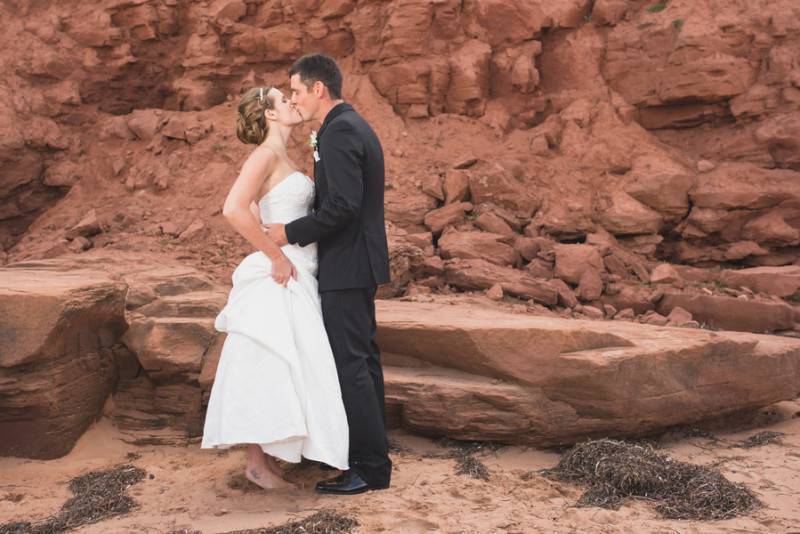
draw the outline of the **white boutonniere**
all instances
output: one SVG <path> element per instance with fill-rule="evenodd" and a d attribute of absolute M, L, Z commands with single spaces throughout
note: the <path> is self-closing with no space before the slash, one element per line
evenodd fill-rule
<path fill-rule="evenodd" d="M 313 130 L 309 137 L 309 146 L 314 150 L 313 155 L 315 162 L 319 162 L 320 158 L 318 150 L 318 144 L 317 131 Z"/>

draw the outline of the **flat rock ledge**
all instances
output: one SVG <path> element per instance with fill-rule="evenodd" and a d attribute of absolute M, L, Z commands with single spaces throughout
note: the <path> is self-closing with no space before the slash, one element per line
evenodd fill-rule
<path fill-rule="evenodd" d="M 127 285 L 103 271 L 87 268 L 62 271 L 43 265 L 20 265 L 16 269 L 0 269 L 0 455 L 47 459 L 59 457 L 69 452 L 77 440 L 99 415 L 116 381 L 115 352 L 120 348 L 119 339 L 127 327 L 124 310 Z"/>
<path fill-rule="evenodd" d="M 474 305 L 377 301 L 378 341 L 384 357 L 388 423 L 419 433 L 469 440 L 488 440 L 544 446 L 568 444 L 590 437 L 637 437 L 671 427 L 757 408 L 796 397 L 800 391 L 800 340 L 776 336 L 652 326 L 625 322 L 584 321 L 514 314 Z"/>
<path fill-rule="evenodd" d="M 547 446 L 572 443 L 591 436 L 635 437 L 796 397 L 800 391 L 800 340 L 778 336 L 644 325 L 626 321 L 586 321 L 519 314 L 466 298 L 435 302 L 378 301 L 378 341 L 384 358 L 388 424 L 434 436 Z M 205 409 L 224 337 L 213 329 L 213 318 L 226 301 L 228 289 L 190 267 L 157 258 L 87 255 L 80 260 L 48 260 L 19 263 L 0 269 L 0 455 L 52 458 L 66 454 L 100 412 L 110 416 L 131 443 L 192 443 L 201 435 Z"/>

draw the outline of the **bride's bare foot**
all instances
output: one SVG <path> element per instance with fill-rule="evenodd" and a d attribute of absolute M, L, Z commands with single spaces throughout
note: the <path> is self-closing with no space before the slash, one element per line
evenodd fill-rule
<path fill-rule="evenodd" d="M 283 479 L 266 468 L 259 468 L 247 467 L 245 471 L 245 475 L 248 480 L 265 489 L 298 489 L 295 485 Z"/>
<path fill-rule="evenodd" d="M 274 458 L 270 456 L 265 453 L 264 456 L 266 466 L 272 473 L 281 478 L 284 478 L 286 473 L 278 464 Z"/>

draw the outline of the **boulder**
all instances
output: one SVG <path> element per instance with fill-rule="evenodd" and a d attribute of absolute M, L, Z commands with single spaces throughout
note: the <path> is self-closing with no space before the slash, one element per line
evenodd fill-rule
<path fill-rule="evenodd" d="M 444 201 L 445 199 L 443 188 L 443 182 L 441 176 L 434 174 L 427 174 L 422 180 L 421 187 L 422 191 L 437 200 Z"/>
<path fill-rule="evenodd" d="M 161 129 L 161 134 L 171 139 L 177 139 L 186 141 L 190 144 L 194 144 L 206 137 L 208 133 L 213 128 L 210 124 L 206 125 L 199 121 L 195 114 L 176 113 L 171 116 Z"/>
<path fill-rule="evenodd" d="M 459 202 L 467 200 L 469 196 L 469 176 L 466 171 L 457 169 L 449 169 L 446 173 L 443 184 L 443 190 L 445 198 L 445 203 L 448 204 L 455 202 Z"/>
<path fill-rule="evenodd" d="M 495 301 L 499 301 L 503 299 L 504 294 L 502 286 L 500 284 L 496 284 L 486 291 L 486 294 L 489 299 Z"/>
<path fill-rule="evenodd" d="M 399 227 L 412 231 L 420 231 L 424 230 L 423 223 L 427 213 L 436 206 L 436 199 L 420 191 L 401 191 L 394 189 L 389 189 L 385 195 L 385 211 L 386 219 Z"/>
<path fill-rule="evenodd" d="M 457 202 L 429 212 L 424 216 L 424 224 L 434 233 L 440 233 L 445 227 L 461 223 L 466 220 L 466 213 L 472 210 L 472 204 L 467 202 Z"/>
<path fill-rule="evenodd" d="M 181 380 L 200 373 L 204 354 L 216 335 L 213 325 L 213 318 L 160 317 L 152 318 L 142 316 L 133 318 L 129 329 L 124 338 L 124 343 L 138 358 L 144 370 L 156 381 Z"/>
<path fill-rule="evenodd" d="M 650 284 L 673 284 L 681 281 L 681 279 L 674 267 L 666 263 L 662 263 L 655 267 L 650 274 Z"/>
<path fill-rule="evenodd" d="M 0 456 L 8 455 L 46 459 L 59 457 L 68 453 L 81 435 L 98 417 L 116 379 L 115 348 L 127 325 L 124 314 L 126 284 L 97 269 L 70 268 L 64 271 L 46 262 L 15 263 L 0 269 Z"/>
<path fill-rule="evenodd" d="M 727 246 L 722 254 L 723 259 L 727 261 L 738 261 L 753 256 L 765 256 L 769 254 L 769 250 L 762 247 L 754 241 L 738 241 Z"/>
<path fill-rule="evenodd" d="M 569 308 L 575 308 L 578 304 L 578 300 L 573 291 L 563 280 L 556 278 L 550 281 L 550 285 L 556 289 L 558 297 L 557 301 L 559 305 Z"/>
<path fill-rule="evenodd" d="M 800 231 L 789 225 L 781 214 L 776 211 L 772 211 L 747 223 L 742 229 L 742 236 L 744 239 L 754 241 L 758 243 L 782 246 L 797 245 L 800 241 Z"/>
<path fill-rule="evenodd" d="M 584 271 L 580 278 L 578 286 L 578 292 L 581 300 L 585 302 L 591 302 L 599 299 L 603 291 L 604 285 L 598 270 L 589 268 Z"/>
<path fill-rule="evenodd" d="M 505 237 L 510 237 L 515 235 L 514 231 L 508 223 L 501 217 L 491 212 L 483 212 L 474 220 L 474 224 L 483 231 L 501 235 Z"/>
<path fill-rule="evenodd" d="M 539 207 L 542 203 L 531 192 L 502 166 L 497 164 L 469 170 L 469 185 L 472 201 L 476 204 L 491 203 L 517 211 L 522 215 L 530 217 Z"/>
<path fill-rule="evenodd" d="M 614 306 L 617 309 L 623 311 L 627 309 L 631 309 L 637 314 L 641 314 L 653 309 L 652 296 L 651 290 L 645 286 L 633 283 L 619 283 L 615 284 L 610 284 L 601 298 L 602 303 Z"/>
<path fill-rule="evenodd" d="M 102 231 L 100 224 L 97 217 L 96 210 L 92 209 L 74 226 L 64 234 L 66 238 L 71 240 L 80 237 L 90 237 L 99 233 Z"/>
<path fill-rule="evenodd" d="M 800 163 L 800 116 L 795 112 L 774 116 L 769 118 L 759 125 L 754 134 L 757 141 L 766 145 L 773 159 L 782 167 L 797 168 Z"/>
<path fill-rule="evenodd" d="M 604 318 L 604 311 L 599 308 L 594 306 L 587 305 L 582 307 L 581 313 L 590 319 L 598 320 Z"/>
<path fill-rule="evenodd" d="M 668 318 L 656 312 L 652 311 L 641 317 L 641 322 L 651 325 L 660 326 L 666 326 L 669 322 Z"/>
<path fill-rule="evenodd" d="M 540 249 L 539 243 L 538 243 L 536 238 L 517 236 L 513 241 L 514 248 L 525 261 L 530 261 L 536 257 Z"/>
<path fill-rule="evenodd" d="M 615 319 L 624 320 L 631 320 L 635 318 L 635 311 L 631 308 L 626 308 L 619 311 L 614 317 Z"/>
<path fill-rule="evenodd" d="M 406 240 L 411 244 L 423 250 L 433 246 L 433 237 L 431 232 L 420 232 L 418 233 L 409 234 L 405 236 Z"/>
<path fill-rule="evenodd" d="M 683 218 L 687 214 L 689 206 L 689 198 L 688 193 L 695 181 L 693 174 L 670 158 L 665 154 L 655 155 L 651 154 L 634 159 L 631 172 L 626 176 L 628 180 L 624 191 L 643 204 L 654 210 L 670 221 L 677 221 Z"/>
<path fill-rule="evenodd" d="M 661 215 L 623 191 L 613 191 L 610 196 L 606 207 L 600 210 L 597 215 L 597 222 L 612 234 L 617 235 L 652 234 L 659 231 L 664 221 Z"/>
<path fill-rule="evenodd" d="M 179 239 L 182 241 L 189 241 L 194 239 L 200 236 L 206 230 L 205 223 L 200 219 L 194 221 L 185 228 L 179 235 Z"/>
<path fill-rule="evenodd" d="M 800 202 L 800 186 L 797 182 L 796 173 L 785 169 L 764 169 L 749 163 L 723 163 L 710 172 L 698 175 L 697 184 L 689 194 L 692 203 L 695 208 L 707 208 L 717 210 L 729 210 L 744 209 L 751 210 L 771 208 L 785 201 Z"/>
<path fill-rule="evenodd" d="M 576 285 L 580 282 L 580 278 L 587 269 L 594 269 L 598 271 L 605 271 L 603 260 L 597 248 L 591 245 L 573 244 L 559 244 L 554 246 L 555 256 L 555 277 L 563 280 L 569 283 Z"/>
<path fill-rule="evenodd" d="M 548 200 L 536 214 L 531 225 L 525 230 L 528 236 L 528 228 L 536 228 L 551 236 L 560 239 L 577 239 L 585 236 L 596 229 L 596 225 L 591 219 L 592 215 L 589 202 L 582 199 L 577 199 L 568 198 L 565 203 L 561 198 L 556 202 Z"/>
<path fill-rule="evenodd" d="M 500 285 L 505 293 L 527 299 L 532 299 L 537 302 L 549 306 L 554 306 L 557 301 L 557 290 L 546 281 L 534 277 L 521 271 L 508 267 L 499 266 L 480 259 L 453 259 L 446 261 L 444 265 L 446 282 L 455 287 L 468 290 L 484 290 L 489 289 L 496 284 Z"/>
<path fill-rule="evenodd" d="M 684 309 L 679 306 L 677 306 L 672 309 L 667 317 L 669 324 L 676 326 L 681 326 L 694 320 L 691 313 Z"/>
<path fill-rule="evenodd" d="M 81 236 L 76 236 L 66 247 L 73 252 L 78 253 L 85 251 L 93 247 L 93 242 Z"/>
<path fill-rule="evenodd" d="M 533 258 L 523 269 L 535 278 L 553 279 L 554 273 L 554 267 L 553 262 L 544 260 L 540 258 Z M 559 280 L 558 278 L 553 280 Z"/>
<path fill-rule="evenodd" d="M 667 329 L 623 321 L 597 322 L 514 314 L 473 306 L 379 301 L 377 305 L 378 330 L 377 341 L 384 355 L 387 409 L 399 413 L 401 426 L 411 431 L 463 440 L 487 440 L 542 446 L 569 444 L 592 437 L 634 437 L 766 405 L 796 396 L 800 361 L 800 341 L 781 337 L 690 329 Z"/>
<path fill-rule="evenodd" d="M 646 19 L 633 18 L 617 24 L 608 34 L 603 74 L 611 87 L 622 95 L 627 102 L 638 107 L 691 103 L 713 103 L 727 100 L 744 92 L 754 82 L 755 72 L 747 58 L 731 53 L 731 49 L 719 41 L 725 33 L 718 25 L 704 24 L 703 20 L 698 19 L 691 32 L 685 38 L 681 34 L 681 28 L 686 32 L 688 28 L 672 25 L 665 19 L 654 28 L 650 20 L 660 14 L 645 12 Z M 686 54 L 681 61 L 675 61 L 671 47 L 660 40 L 665 31 L 671 31 Z M 672 11 L 672 17 L 681 14 Z"/>
<path fill-rule="evenodd" d="M 165 121 L 162 110 L 153 109 L 135 109 L 127 118 L 127 123 L 128 127 L 138 139 L 145 141 L 150 141 L 162 127 Z"/>
<path fill-rule="evenodd" d="M 470 13 L 478 21 L 486 35 L 488 42 L 493 46 L 508 43 L 517 43 L 534 38 L 545 23 L 545 16 L 543 8 L 536 2 L 510 3 L 501 0 L 486 0 L 474 5 L 474 13 Z"/>
<path fill-rule="evenodd" d="M 524 227 L 530 223 L 531 218 L 518 211 L 489 202 L 475 206 L 475 215 L 479 217 L 485 214 L 489 214 L 497 217 L 512 229 L 514 233 L 522 233 Z"/>
<path fill-rule="evenodd" d="M 792 265 L 776 267 L 759 267 L 736 270 L 723 270 L 719 278 L 722 283 L 731 287 L 745 287 L 757 292 L 773 295 L 784 298 L 791 297 L 800 291 L 800 266 Z"/>
<path fill-rule="evenodd" d="M 746 332 L 769 333 L 776 331 L 792 329 L 794 322 L 793 308 L 787 304 L 781 303 L 739 299 L 727 296 L 680 293 L 666 293 L 659 302 L 657 308 L 661 314 L 668 315 L 674 308 L 679 306 L 692 314 L 693 319 L 714 328 Z"/>
<path fill-rule="evenodd" d="M 519 257 L 514 248 L 504 242 L 504 236 L 486 232 L 465 232 L 451 231 L 442 236 L 439 240 L 440 256 L 445 259 L 455 258 L 472 259 L 482 259 L 497 265 L 513 266 L 519 261 Z"/>
<path fill-rule="evenodd" d="M 613 25 L 620 21 L 631 7 L 626 0 L 596 0 L 591 13 L 592 20 L 599 24 Z"/>

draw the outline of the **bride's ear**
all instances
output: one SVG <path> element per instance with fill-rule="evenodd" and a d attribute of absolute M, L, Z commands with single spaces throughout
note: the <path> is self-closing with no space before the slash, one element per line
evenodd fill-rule
<path fill-rule="evenodd" d="M 276 111 L 274 110 L 267 109 L 264 113 L 266 120 L 276 121 L 278 120 L 278 116 Z"/>

